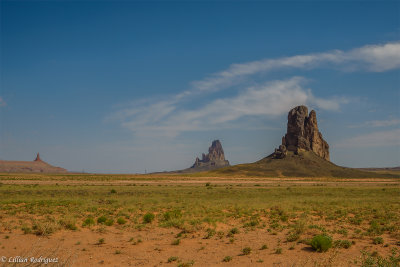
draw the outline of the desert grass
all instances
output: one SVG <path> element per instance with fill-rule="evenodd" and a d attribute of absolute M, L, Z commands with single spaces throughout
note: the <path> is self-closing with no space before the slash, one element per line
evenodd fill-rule
<path fill-rule="evenodd" d="M 296 241 L 307 225 L 324 232 L 323 226 L 318 226 L 315 221 L 336 221 L 336 232 L 347 235 L 347 226 L 341 227 L 341 225 L 351 225 L 362 230 L 363 234 L 373 237 L 388 231 L 394 235 L 399 234 L 400 210 L 400 188 L 390 186 L 368 187 L 326 187 L 304 186 L 282 187 L 263 187 L 213 186 L 211 190 L 204 186 L 113 186 L 118 193 L 110 193 L 108 186 L 10 185 L 1 185 L 0 190 L 0 198 L 1 216 L 15 219 L 31 218 L 31 227 L 25 220 L 23 225 L 18 226 L 29 232 L 28 228 L 35 229 L 46 234 L 57 230 L 56 224 L 63 228 L 74 230 L 83 225 L 113 225 L 114 221 L 119 221 L 118 227 L 137 226 L 141 225 L 183 228 L 204 224 L 212 226 L 216 223 L 228 223 L 232 220 L 236 220 L 241 228 L 267 227 L 275 231 L 290 229 L 289 241 Z M 235 228 L 230 234 L 231 236 L 240 230 Z"/>

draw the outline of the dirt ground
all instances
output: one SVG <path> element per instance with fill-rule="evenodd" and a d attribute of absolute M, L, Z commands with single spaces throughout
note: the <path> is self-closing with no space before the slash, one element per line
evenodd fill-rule
<path fill-rule="evenodd" d="M 227 236 L 205 239 L 205 232 L 186 233 L 182 237 L 179 245 L 172 244 L 180 230 L 155 227 L 138 231 L 126 231 L 113 228 L 108 228 L 106 232 L 93 229 L 82 229 L 78 231 L 60 231 L 48 237 L 42 237 L 15 232 L 11 233 L 1 233 L 1 239 L 0 256 L 13 257 L 18 256 L 30 258 L 37 257 L 58 258 L 58 264 L 49 263 L 48 266 L 176 266 L 180 263 L 192 263 L 196 266 L 347 266 L 358 266 L 361 261 L 360 251 L 371 249 L 373 245 L 369 239 L 359 240 L 348 249 L 332 249 L 324 253 L 318 253 L 312 250 L 309 245 L 298 243 L 291 248 L 292 244 L 285 241 L 285 236 L 281 233 L 274 235 L 262 229 L 236 234 L 232 244 Z M 390 245 L 386 247 L 382 245 L 374 248 L 380 255 L 386 255 L 390 253 L 391 247 L 395 247 L 395 241 L 388 236 L 383 236 Z M 13 265 L 12 263 L 3 263 L 3 266 L 36 266 L 22 263 Z M 242 249 L 246 247 L 250 247 L 252 251 L 249 255 L 243 255 Z M 227 256 L 231 256 L 232 260 L 226 263 L 222 260 Z M 178 257 L 176 261 L 168 262 L 169 257 Z M 276 253 L 277 248 L 281 248 L 281 254 Z M 219 226 L 218 229 L 223 229 L 227 226 Z M 269 248 L 261 249 L 264 244 Z M 104 243 L 99 243 L 102 238 Z"/>

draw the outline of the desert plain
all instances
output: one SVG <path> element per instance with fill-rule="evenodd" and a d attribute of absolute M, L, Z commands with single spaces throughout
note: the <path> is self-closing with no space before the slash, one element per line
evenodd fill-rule
<path fill-rule="evenodd" d="M 165 174 L 131 175 L 6 173 L 0 175 L 0 256 L 6 260 L 1 266 L 223 266 L 398 266 L 400 259 L 400 182 L 397 171 L 388 171 L 383 173 L 396 178 L 382 178 L 382 172 L 374 172 L 381 178 L 360 178 L 356 179 L 315 177 L 311 178 L 277 178 L 234 176 L 210 176 Z M 325 252 L 315 251 L 311 244 L 312 238 L 318 235 L 330 236 L 333 245 Z M 53 263 L 30 262 L 31 257 L 57 260 Z M 17 256 L 29 259 L 26 263 L 8 262 Z"/>

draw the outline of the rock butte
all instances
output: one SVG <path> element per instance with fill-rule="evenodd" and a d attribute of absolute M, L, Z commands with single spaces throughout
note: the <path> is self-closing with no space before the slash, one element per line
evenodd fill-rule
<path fill-rule="evenodd" d="M 282 138 L 282 144 L 278 147 L 273 154 L 273 157 L 278 158 L 284 158 L 289 150 L 297 154 L 300 150 L 312 151 L 322 158 L 328 161 L 330 160 L 329 153 L 329 145 L 323 138 L 321 133 L 319 132 L 317 122 L 316 113 L 313 109 L 308 115 L 308 108 L 305 106 L 298 106 L 289 111 L 288 115 L 287 132 Z"/>

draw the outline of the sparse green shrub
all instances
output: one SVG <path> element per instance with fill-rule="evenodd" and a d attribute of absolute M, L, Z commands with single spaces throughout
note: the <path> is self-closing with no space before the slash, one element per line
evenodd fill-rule
<path fill-rule="evenodd" d="M 32 233 L 32 229 L 29 227 L 25 225 L 23 226 L 22 226 L 21 230 L 25 233 L 23 234 L 28 234 Z"/>
<path fill-rule="evenodd" d="M 155 216 L 153 213 L 146 213 L 143 217 L 144 224 L 145 223 L 150 223 L 154 220 Z"/>
<path fill-rule="evenodd" d="M 322 227 L 324 226 L 316 225 L 309 225 L 308 228 L 311 229 L 317 229 L 324 233 L 328 232 L 327 231 L 326 228 Z"/>
<path fill-rule="evenodd" d="M 256 218 L 251 219 L 249 222 L 247 222 L 242 226 L 247 227 L 254 227 L 258 225 L 259 224 L 259 220 Z"/>
<path fill-rule="evenodd" d="M 189 267 L 194 265 L 194 260 L 184 263 L 181 263 L 177 266 L 180 267 Z"/>
<path fill-rule="evenodd" d="M 269 247 L 265 244 L 263 244 L 260 249 L 261 250 L 269 249 L 267 248 Z"/>
<path fill-rule="evenodd" d="M 223 260 L 223 262 L 230 262 L 232 259 L 232 257 L 230 256 L 226 256 Z"/>
<path fill-rule="evenodd" d="M 282 225 L 277 221 L 273 221 L 270 225 L 271 228 L 275 230 L 283 230 L 283 225 Z"/>
<path fill-rule="evenodd" d="M 216 234 L 216 230 L 211 228 L 209 228 L 205 231 L 207 231 L 207 236 L 206 234 L 205 239 L 209 239 L 215 235 Z"/>
<path fill-rule="evenodd" d="M 338 232 L 337 233 L 344 235 L 342 236 L 347 236 L 348 235 L 348 231 L 345 229 L 340 229 L 336 231 Z"/>
<path fill-rule="evenodd" d="M 275 254 L 282 254 L 282 248 L 276 248 L 275 250 Z"/>
<path fill-rule="evenodd" d="M 182 215 L 181 211 L 176 209 L 177 210 L 168 211 L 163 214 L 163 219 L 164 221 L 168 221 L 174 219 L 178 219 L 182 217 Z"/>
<path fill-rule="evenodd" d="M 243 255 L 249 255 L 251 253 L 252 249 L 250 247 L 246 247 L 242 249 L 242 251 Z"/>
<path fill-rule="evenodd" d="M 165 212 L 162 216 L 162 221 L 160 225 L 164 227 L 173 227 L 180 228 L 183 226 L 184 222 L 184 221 L 182 218 L 183 214 L 182 216 L 181 210 L 179 210 L 175 209 L 175 210 Z"/>
<path fill-rule="evenodd" d="M 181 241 L 180 239 L 176 239 L 170 244 L 175 245 L 179 245 Z"/>
<path fill-rule="evenodd" d="M 228 236 L 233 236 L 234 234 L 238 234 L 239 233 L 239 229 L 237 228 L 233 228 L 229 231 Z"/>
<path fill-rule="evenodd" d="M 104 224 L 107 226 L 112 226 L 114 224 L 114 220 L 110 218 L 106 220 Z"/>
<path fill-rule="evenodd" d="M 97 220 L 98 225 L 99 224 L 103 224 L 107 221 L 107 217 L 103 215 L 104 216 L 100 216 Z"/>
<path fill-rule="evenodd" d="M 111 189 L 110 193 L 113 194 L 117 193 L 116 192 L 116 190 L 115 189 Z"/>
<path fill-rule="evenodd" d="M 168 263 L 173 262 L 178 260 L 178 257 L 174 256 L 170 257 L 169 257 L 167 261 Z"/>
<path fill-rule="evenodd" d="M 32 228 L 33 228 L 35 234 L 38 235 L 46 236 L 50 235 L 59 229 L 59 228 L 58 224 L 52 221 L 48 221 L 44 222 L 35 222 Z"/>
<path fill-rule="evenodd" d="M 75 224 L 75 220 L 74 220 L 71 218 L 65 218 L 59 221 L 60 225 L 64 227 L 65 229 L 69 230 L 73 230 L 73 231 L 77 230 L 77 226 Z"/>
<path fill-rule="evenodd" d="M 116 250 L 115 253 L 117 255 L 123 253 L 119 250 Z"/>
<path fill-rule="evenodd" d="M 74 231 L 78 229 L 76 225 L 74 224 L 76 223 L 70 222 L 66 224 L 65 223 L 64 227 L 69 230 L 73 230 Z"/>
<path fill-rule="evenodd" d="M 367 231 L 370 235 L 379 235 L 383 234 L 384 229 L 378 222 L 374 220 L 375 221 L 371 221 L 370 226 Z"/>
<path fill-rule="evenodd" d="M 86 218 L 84 222 L 82 224 L 83 227 L 87 226 L 91 226 L 95 224 L 95 222 L 93 218 L 91 217 L 87 217 L 89 218 Z"/>
<path fill-rule="evenodd" d="M 224 237 L 225 233 L 222 231 L 218 231 L 217 234 L 218 238 L 221 239 Z"/>
<path fill-rule="evenodd" d="M 270 215 L 271 219 L 275 218 L 279 218 L 282 222 L 284 222 L 288 221 L 288 217 L 289 218 L 285 211 L 280 207 L 279 206 L 275 206 L 271 208 Z"/>
<path fill-rule="evenodd" d="M 343 248 L 347 249 L 351 247 L 352 244 L 353 243 L 348 240 L 335 240 L 333 243 L 333 247 L 336 248 Z"/>
<path fill-rule="evenodd" d="M 311 245 L 313 249 L 319 252 L 324 252 L 328 250 L 328 249 L 332 247 L 332 238 L 326 235 L 316 235 L 311 241 Z"/>
<path fill-rule="evenodd" d="M 127 221 L 124 219 L 126 218 L 120 217 L 117 219 L 117 223 L 121 225 L 125 224 Z"/>
<path fill-rule="evenodd" d="M 140 238 L 135 241 L 134 240 L 132 237 L 129 241 L 130 243 L 131 241 L 133 245 L 136 245 L 143 242 L 142 241 Z"/>
<path fill-rule="evenodd" d="M 101 238 L 99 239 L 97 244 L 100 245 L 101 245 L 105 243 L 105 239 L 103 238 Z"/>
<path fill-rule="evenodd" d="M 294 232 L 290 232 L 287 237 L 287 241 L 289 242 L 293 242 L 298 240 L 300 237 L 300 235 L 298 233 Z"/>
<path fill-rule="evenodd" d="M 177 238 L 183 237 L 182 236 L 185 232 L 186 231 L 182 231 L 180 232 L 176 235 L 176 239 Z"/>
<path fill-rule="evenodd" d="M 363 219 L 358 216 L 354 216 L 356 217 L 351 217 L 348 219 L 350 223 L 351 223 L 355 225 L 361 225 L 362 221 L 362 220 Z"/>
<path fill-rule="evenodd" d="M 378 244 L 383 244 L 384 242 L 383 238 L 381 237 L 376 237 L 374 238 L 373 239 L 373 244 L 377 245 Z"/>
<path fill-rule="evenodd" d="M 298 235 L 302 234 L 305 230 L 305 221 L 303 220 L 299 220 L 293 225 L 292 225 L 294 233 L 298 234 Z"/>
<path fill-rule="evenodd" d="M 396 249 L 392 249 L 392 253 L 390 256 L 383 258 L 385 257 L 379 256 L 376 252 L 374 253 L 369 253 L 365 251 L 362 251 L 362 258 L 361 267 L 376 267 L 374 266 L 381 267 L 398 267 L 400 263 L 400 254 L 398 254 L 398 250 Z"/>

